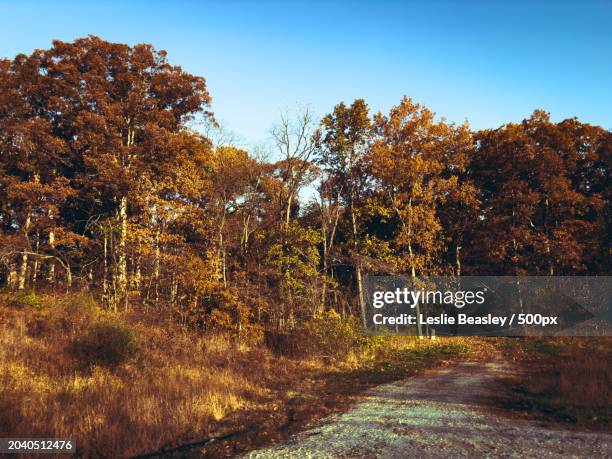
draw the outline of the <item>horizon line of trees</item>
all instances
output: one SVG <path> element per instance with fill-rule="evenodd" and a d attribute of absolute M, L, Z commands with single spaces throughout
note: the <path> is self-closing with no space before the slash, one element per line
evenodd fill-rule
<path fill-rule="evenodd" d="M 475 132 L 466 123 L 459 125 L 436 119 L 434 112 L 405 97 L 386 114 L 370 114 L 365 100 L 338 104 L 320 121 L 307 110 L 282 117 L 271 133 L 278 160 L 271 162 L 230 144 L 218 143 L 189 127 L 194 120 L 216 126 L 205 80 L 169 63 L 165 52 L 143 44 L 131 47 L 90 36 L 70 43 L 54 41 L 52 48 L 0 61 L 0 284 L 10 289 L 90 289 L 106 307 L 119 311 L 137 302 L 151 308 L 170 308 L 182 322 L 207 327 L 219 327 L 240 333 L 252 325 L 283 329 L 293 327 L 297 320 L 327 309 L 359 316 L 364 274 L 453 275 L 610 275 L 612 214 L 610 206 L 612 131 L 571 119 L 555 123 L 540 109 L 521 122 Z M 317 199 L 300 200 L 300 190 L 315 186 Z"/>

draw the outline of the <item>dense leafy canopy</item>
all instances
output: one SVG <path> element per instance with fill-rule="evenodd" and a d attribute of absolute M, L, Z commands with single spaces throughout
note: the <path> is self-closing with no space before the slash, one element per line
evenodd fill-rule
<path fill-rule="evenodd" d="M 0 61 L 0 283 L 14 289 L 53 288 L 91 289 L 110 308 L 126 308 L 135 303 L 150 308 L 170 308 L 184 324 L 229 329 L 239 334 L 262 327 L 291 327 L 300 318 L 331 308 L 343 314 L 358 313 L 364 273 L 453 274 L 610 274 L 612 215 L 610 204 L 611 131 L 572 119 L 554 123 L 546 112 L 536 111 L 525 121 L 479 132 L 435 118 L 434 113 L 405 97 L 387 114 L 370 114 L 365 100 L 339 104 L 318 124 L 306 110 L 294 120 L 286 116 L 271 130 L 279 160 L 273 164 L 233 145 L 218 145 L 189 127 L 196 117 L 214 124 L 205 80 L 168 63 L 165 53 L 147 45 L 114 44 L 92 36 L 69 43 L 55 41 L 52 48 Z M 317 200 L 303 200 L 299 191 L 308 185 L 319 191 Z"/>

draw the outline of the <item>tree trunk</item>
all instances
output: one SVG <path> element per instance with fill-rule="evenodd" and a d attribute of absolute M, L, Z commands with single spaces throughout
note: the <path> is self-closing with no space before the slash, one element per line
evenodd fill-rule
<path fill-rule="evenodd" d="M 223 280 L 224 288 L 227 288 L 228 284 L 227 279 L 226 257 L 226 250 L 224 246 L 222 256 L 222 276 Z"/>
<path fill-rule="evenodd" d="M 8 277 L 7 281 L 9 289 L 13 289 L 17 286 L 18 282 L 18 276 L 17 271 L 14 264 L 12 262 L 10 265 Z"/>
<path fill-rule="evenodd" d="M 520 285 L 520 279 L 518 273 L 518 255 L 519 257 L 518 248 L 518 244 L 515 236 L 512 240 L 513 245 L 513 249 L 514 259 L 513 263 L 514 267 L 515 282 L 518 294 L 519 304 L 519 312 L 522 313 L 524 312 L 524 306 L 521 286 Z M 512 203 L 511 218 L 512 228 L 514 228 L 516 224 L 516 216 L 514 204 L 515 202 L 515 196 L 513 191 L 512 196 Z"/>
<path fill-rule="evenodd" d="M 217 279 L 222 280 L 225 288 L 227 287 L 226 271 L 225 262 L 225 256 L 224 237 L 223 233 L 225 224 L 226 214 L 225 202 L 224 202 L 220 220 L 219 224 L 218 235 L 217 262 Z"/>
<path fill-rule="evenodd" d="M 53 284 L 55 281 L 55 262 L 52 258 L 49 262 L 49 269 L 47 275 L 47 279 L 48 283 Z M 55 245 L 55 236 L 53 231 L 52 230 L 49 234 L 49 245 L 51 249 L 54 249 Z"/>
<path fill-rule="evenodd" d="M 39 261 L 38 257 L 36 257 L 33 264 L 32 277 L 32 284 L 34 289 L 36 288 L 39 266 Z M 36 233 L 35 252 L 39 254 L 40 242 L 40 236 L 38 231 Z"/>
<path fill-rule="evenodd" d="M 127 209 L 128 203 L 127 196 L 123 196 L 120 201 L 119 217 L 120 221 L 119 261 L 118 266 L 118 280 L 119 296 L 124 302 L 126 310 L 128 306 L 127 264 L 127 246 L 126 242 L 127 236 Z"/>
<path fill-rule="evenodd" d="M 55 281 L 55 260 L 50 258 L 49 265 L 47 275 L 47 282 L 52 285 Z M 49 248 L 53 254 L 55 247 L 55 234 L 52 228 L 49 232 L 48 240 Z M 51 211 L 49 214 L 49 218 L 53 223 L 53 215 Z"/>
<path fill-rule="evenodd" d="M 357 286 L 358 289 L 359 303 L 362 323 L 365 330 L 367 326 L 367 319 L 366 314 L 364 293 L 363 284 L 363 279 L 361 266 L 359 260 L 355 263 Z M 356 217 L 354 207 L 353 199 L 351 197 L 351 218 L 353 237 L 353 248 L 355 252 L 355 255 L 357 255 L 358 244 L 357 237 L 357 230 Z"/>
<path fill-rule="evenodd" d="M 69 290 L 72 286 L 72 275 L 71 270 L 69 265 L 66 265 L 65 270 L 66 268 L 66 282 L 67 290 Z"/>
<path fill-rule="evenodd" d="M 330 262 L 333 252 L 333 248 L 336 230 L 338 225 L 339 217 L 340 214 L 339 209 L 336 209 L 336 213 L 328 239 L 326 232 L 327 225 L 322 213 L 322 229 L 324 249 L 323 258 L 323 268 L 324 280 L 322 290 L 322 300 L 321 307 L 323 311 L 325 308 L 327 289 L 327 276 L 332 264 Z M 331 276 L 333 279 L 333 271 Z M 328 204 L 328 210 L 330 207 Z"/>
<path fill-rule="evenodd" d="M 423 338 L 422 328 L 422 324 L 420 318 L 420 305 L 418 300 L 415 305 L 416 321 L 416 328 L 418 340 Z M 412 244 L 409 241 L 408 245 L 409 255 L 411 263 L 411 272 L 412 284 L 413 288 L 415 287 L 416 271 L 413 256 Z"/>
<path fill-rule="evenodd" d="M 457 291 L 461 291 L 461 259 L 460 255 L 462 246 L 461 248 L 458 242 L 455 251 L 455 266 L 456 264 L 455 272 L 457 279 Z M 457 308 L 451 305 L 450 310 L 450 316 L 454 318 L 454 323 L 451 325 L 450 330 L 452 335 L 457 335 L 458 331 L 458 313 Z"/>
<path fill-rule="evenodd" d="M 173 275 L 172 278 L 171 286 L 170 301 L 173 306 L 177 305 L 176 304 L 178 293 L 178 281 L 176 275 Z"/>
<path fill-rule="evenodd" d="M 250 214 L 243 219 L 243 229 L 241 239 L 241 251 L 244 256 L 247 252 L 247 248 L 249 236 L 248 227 L 249 229 L 250 218 Z"/>
<path fill-rule="evenodd" d="M 363 290 L 363 286 L 362 271 L 360 266 L 358 264 L 356 271 L 357 282 L 358 288 L 359 301 L 360 305 L 361 317 L 364 328 L 368 327 L 367 326 L 367 319 L 366 315 L 365 302 Z"/>
<path fill-rule="evenodd" d="M 327 249 L 328 251 L 327 244 L 326 223 L 323 211 L 323 205 L 321 208 L 321 228 L 323 247 L 323 253 L 322 260 L 323 264 L 322 268 L 323 276 L 321 291 L 321 295 L 320 302 L 319 311 L 322 312 L 325 310 L 326 297 L 327 277 L 327 273 L 328 269 L 327 264 L 327 256 L 328 258 Z M 315 313 L 317 312 L 315 309 Z"/>
<path fill-rule="evenodd" d="M 158 226 L 156 233 L 155 249 L 154 268 L 155 295 L 155 305 L 157 306 L 159 302 L 159 292 L 160 270 L 160 238 L 161 228 Z"/>
<path fill-rule="evenodd" d="M 18 290 L 24 290 L 26 285 L 28 262 L 28 254 L 24 252 L 22 255 L 20 270 L 18 280 Z M 28 239 L 28 233 L 30 228 L 31 222 L 31 218 L 28 210 L 24 227 L 24 231 L 26 239 Z"/>
<path fill-rule="evenodd" d="M 515 282 L 518 294 L 519 306 L 519 312 L 522 313 L 524 312 L 524 305 L 521 286 L 520 283 L 520 279 L 518 274 L 518 270 L 515 263 Z M 513 246 L 515 254 L 518 253 L 518 245 L 515 238 L 513 238 Z"/>
<path fill-rule="evenodd" d="M 460 253 L 462 246 L 458 245 L 457 244 L 455 252 L 456 270 L 456 276 L 459 277 L 461 276 L 461 262 Z"/>
<path fill-rule="evenodd" d="M 107 278 L 108 274 L 108 260 L 107 262 L 108 254 L 108 238 L 105 230 L 104 229 L 103 250 L 103 286 L 102 284 L 103 290 L 103 302 L 108 301 L 108 286 L 107 282 L 108 282 Z"/>
<path fill-rule="evenodd" d="M 293 200 L 293 194 L 294 193 L 290 192 L 287 199 L 287 204 L 285 218 L 285 222 L 286 226 L 288 226 L 290 221 L 291 209 L 292 204 Z"/>
<path fill-rule="evenodd" d="M 414 287 L 414 282 L 416 278 L 416 270 L 413 250 L 411 241 L 412 239 L 412 220 L 413 216 L 412 207 L 412 196 L 409 200 L 409 210 L 408 233 L 408 244 L 409 256 L 411 268 L 411 276 L 413 283 L 413 289 Z M 422 329 L 422 324 L 420 318 L 420 306 L 418 302 L 415 305 L 416 320 L 416 324 L 417 338 L 422 340 L 423 336 Z"/>
<path fill-rule="evenodd" d="M 549 204 L 549 200 L 547 197 L 545 200 L 544 231 L 545 233 L 545 243 L 547 256 L 549 267 L 549 276 L 554 276 L 554 261 L 552 257 L 550 246 L 550 238 L 548 226 Z"/>
<path fill-rule="evenodd" d="M 547 237 L 546 242 L 546 248 L 547 256 L 549 264 L 549 276 L 554 276 L 554 266 L 551 253 L 549 241 Z"/>
<path fill-rule="evenodd" d="M 139 296 L 141 295 L 142 277 L 141 266 L 141 256 L 139 255 L 136 260 L 135 264 L 134 273 L 134 280 L 133 278 L 134 287 L 136 291 Z"/>

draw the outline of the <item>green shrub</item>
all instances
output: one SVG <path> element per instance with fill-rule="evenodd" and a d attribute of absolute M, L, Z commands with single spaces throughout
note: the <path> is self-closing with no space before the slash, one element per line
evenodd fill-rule
<path fill-rule="evenodd" d="M 366 349 L 371 352 L 375 354 L 384 349 L 387 344 L 387 337 L 383 336 L 371 336 L 367 337 L 362 337 L 361 342 Z"/>
<path fill-rule="evenodd" d="M 367 343 L 362 335 L 358 320 L 354 317 L 342 318 L 334 309 L 318 314 L 304 323 L 301 327 L 288 331 L 281 332 L 268 330 L 264 334 L 264 342 L 267 347 L 276 354 L 292 358 L 302 358 L 308 356 L 317 356 L 335 360 L 342 360 L 352 351 L 360 348 Z"/>
<path fill-rule="evenodd" d="M 19 291 L 11 296 L 8 301 L 9 305 L 20 309 L 25 308 L 32 308 L 41 309 L 43 306 L 43 302 L 40 296 L 39 296 L 33 291 Z"/>
<path fill-rule="evenodd" d="M 119 323 L 94 323 L 87 331 L 84 335 L 77 338 L 71 343 L 69 351 L 83 367 L 90 367 L 96 365 L 108 367 L 113 367 L 121 364 L 135 356 L 138 351 L 138 346 L 134 335 L 131 330 Z"/>
<path fill-rule="evenodd" d="M 332 358 L 344 358 L 353 350 L 363 344 L 363 339 L 360 326 L 358 320 L 353 317 L 343 318 L 332 309 L 324 313 L 319 314 L 309 321 L 304 326 L 304 340 L 310 353 L 316 355 L 320 355 Z"/>

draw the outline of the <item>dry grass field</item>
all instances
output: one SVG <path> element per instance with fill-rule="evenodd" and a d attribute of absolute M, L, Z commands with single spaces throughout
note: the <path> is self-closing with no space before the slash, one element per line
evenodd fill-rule
<path fill-rule="evenodd" d="M 612 395 L 611 340 L 576 338 L 543 339 L 443 338 L 432 341 L 404 337 L 360 339 L 351 325 L 334 316 L 308 325 L 279 351 L 273 340 L 239 340 L 226 334 L 204 333 L 182 327 L 164 314 L 134 308 L 130 313 L 112 313 L 100 308 L 88 294 L 57 295 L 0 294 L 0 435 L 7 437 L 75 437 L 79 453 L 86 457 L 124 457 L 174 448 L 237 432 L 230 442 L 221 442 L 205 451 L 212 456 L 229 455 L 282 439 L 314 420 L 349 407 L 367 387 L 401 378 L 469 356 L 483 361 L 501 353 L 523 371 L 511 376 L 504 405 L 520 415 L 590 427 L 609 427 Z"/>
<path fill-rule="evenodd" d="M 78 450 L 85 457 L 125 457 L 177 446 L 244 429 L 256 424 L 257 431 L 241 440 L 244 449 L 273 440 L 308 421 L 342 408 L 359 392 L 370 385 L 402 377 L 424 368 L 450 361 L 468 350 L 469 340 L 417 341 L 411 338 L 393 338 L 356 343 L 337 356 L 330 357 L 330 352 L 316 353 L 312 349 L 334 346 L 332 342 L 306 347 L 310 351 L 290 358 L 271 351 L 261 343 L 243 343 L 223 334 L 206 334 L 182 328 L 169 318 L 153 312 L 110 313 L 98 307 L 88 294 L 49 296 L 5 294 L 0 299 L 0 432 L 3 437 L 75 437 Z"/>

